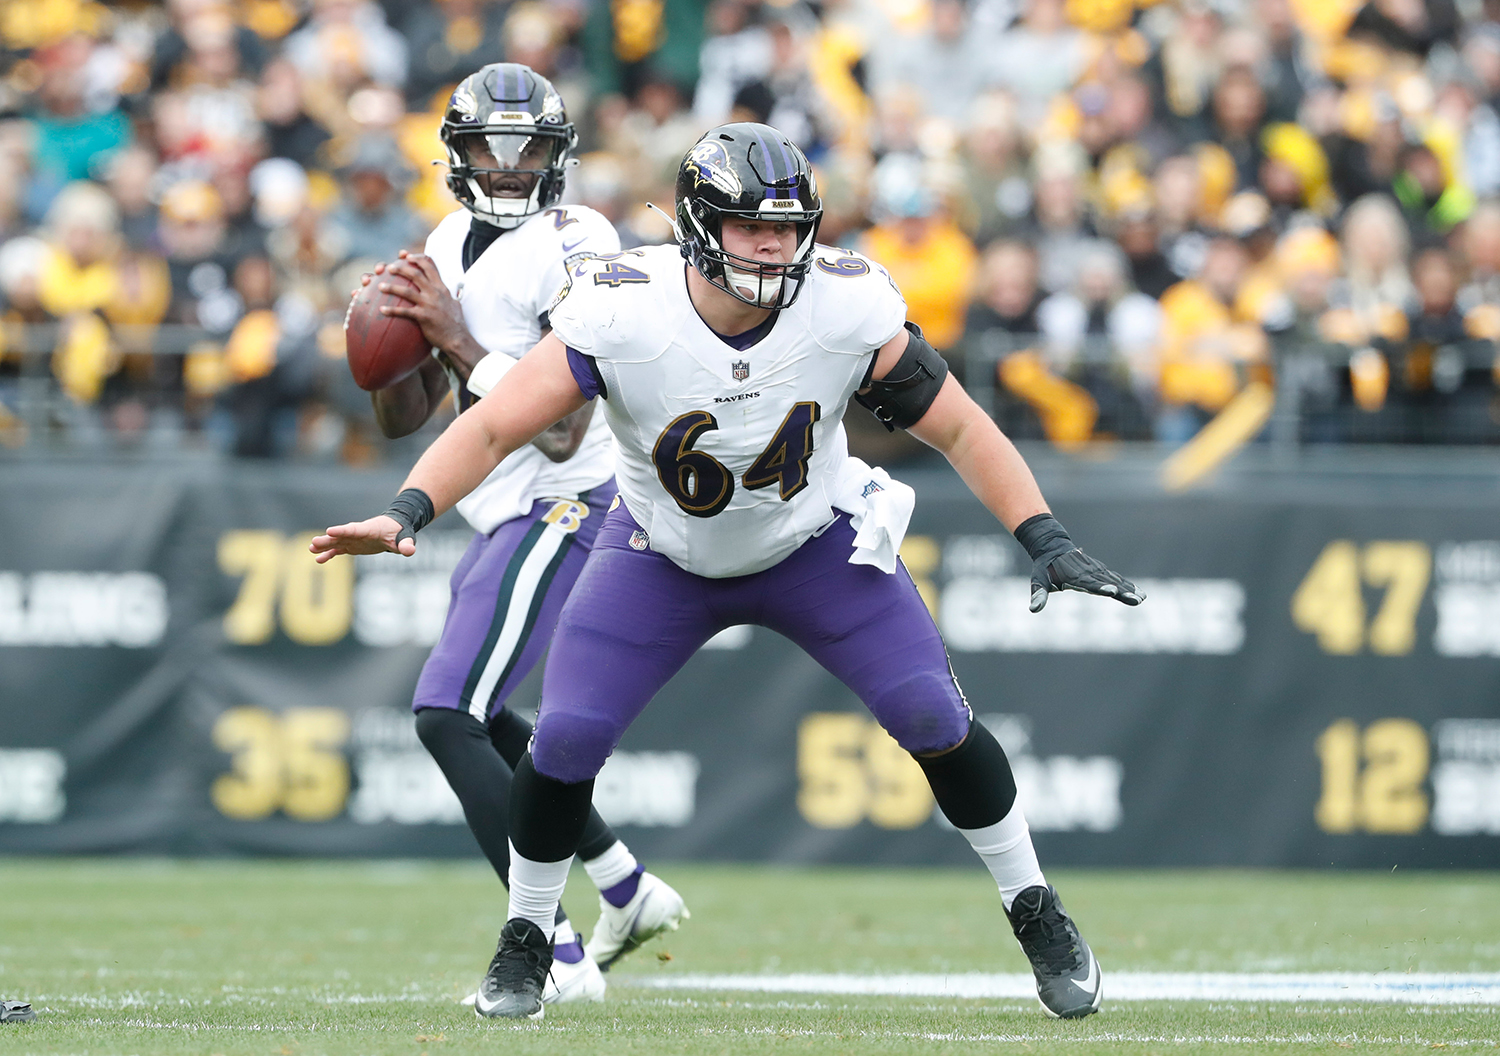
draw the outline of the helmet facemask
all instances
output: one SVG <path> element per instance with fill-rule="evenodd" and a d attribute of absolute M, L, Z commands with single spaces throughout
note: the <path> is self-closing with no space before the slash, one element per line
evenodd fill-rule
<path fill-rule="evenodd" d="M 449 157 L 449 185 L 458 199 L 478 218 L 500 228 L 513 228 L 556 201 L 561 194 L 565 168 L 575 137 L 571 125 L 562 127 L 535 126 L 527 114 L 505 113 L 496 115 L 487 126 L 456 131 L 444 137 Z M 496 127 L 495 118 L 506 118 L 506 124 Z"/>
<path fill-rule="evenodd" d="M 744 303 L 767 309 L 783 309 L 794 302 L 809 271 L 817 232 L 821 218 L 821 210 L 803 210 L 800 202 L 767 199 L 765 208 L 757 212 L 720 210 L 698 199 L 679 203 L 679 222 L 690 230 L 696 253 L 692 262 L 709 282 Z M 751 259 L 724 250 L 722 235 L 725 219 L 751 219 L 770 223 L 791 222 L 796 226 L 796 247 L 791 261 L 783 263 Z"/>

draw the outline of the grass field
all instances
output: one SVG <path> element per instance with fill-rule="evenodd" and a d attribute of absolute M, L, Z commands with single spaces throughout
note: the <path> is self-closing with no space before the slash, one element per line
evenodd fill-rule
<path fill-rule="evenodd" d="M 42 1014 L 34 1024 L 0 1026 L 0 1053 L 300 1055 L 367 1054 L 719 1053 L 1293 1053 L 1500 1048 L 1500 1004 L 1453 1005 L 1306 1001 L 1109 1000 L 1111 974 L 1219 972 L 1500 973 L 1500 875 L 1062 872 L 1053 877 L 1105 967 L 1106 1010 L 1082 1022 L 1044 1019 L 1033 997 L 974 999 L 659 988 L 705 974 L 1025 972 L 992 887 L 982 870 L 803 870 L 722 866 L 658 866 L 690 902 L 693 921 L 618 965 L 605 1004 L 552 1008 L 543 1024 L 482 1023 L 458 1003 L 482 973 L 504 914 L 504 895 L 491 873 L 470 864 L 191 863 L 90 861 L 0 861 L 0 997 L 30 999 Z M 585 932 L 595 913 L 586 878 L 576 869 L 567 903 Z"/>

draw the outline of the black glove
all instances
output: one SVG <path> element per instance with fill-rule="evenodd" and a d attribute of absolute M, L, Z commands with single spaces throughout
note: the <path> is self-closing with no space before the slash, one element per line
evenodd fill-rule
<path fill-rule="evenodd" d="M 1032 563 L 1030 612 L 1038 612 L 1045 606 L 1049 591 L 1073 590 L 1110 597 L 1130 606 L 1139 605 L 1145 596 L 1132 583 L 1085 554 L 1076 546 L 1058 521 L 1048 512 L 1027 519 L 1015 528 L 1014 535 L 1027 551 Z"/>

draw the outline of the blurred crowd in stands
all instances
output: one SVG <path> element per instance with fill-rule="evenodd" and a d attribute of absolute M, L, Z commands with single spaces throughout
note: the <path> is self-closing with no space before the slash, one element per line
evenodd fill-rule
<path fill-rule="evenodd" d="M 730 119 L 769 121 L 800 143 L 818 168 L 826 211 L 821 242 L 861 249 L 889 268 L 925 333 L 1013 436 L 1069 445 L 1108 437 L 1183 443 L 1252 388 L 1294 406 L 1301 441 L 1492 442 L 1500 440 L 1496 353 L 1500 308 L 1500 0 L 640 0 L 3 0 L 0 16 L 0 443 L 20 445 L 39 428 L 80 446 L 201 445 L 248 455 L 376 460 L 385 448 L 343 364 L 341 317 L 359 272 L 421 241 L 454 203 L 443 184 L 437 128 L 452 85 L 488 61 L 525 62 L 557 83 L 582 139 L 567 198 L 606 213 L 628 245 L 666 241 L 670 231 L 644 204 L 669 202 L 680 156 L 705 128 Z"/>

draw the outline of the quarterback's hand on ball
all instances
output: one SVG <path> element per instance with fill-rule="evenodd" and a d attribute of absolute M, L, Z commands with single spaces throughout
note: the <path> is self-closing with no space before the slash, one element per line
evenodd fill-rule
<path fill-rule="evenodd" d="M 383 314 L 400 316 L 411 319 L 421 327 L 424 337 L 451 360 L 462 377 L 466 377 L 478 360 L 471 361 L 469 351 L 472 346 L 459 302 L 455 299 L 439 275 L 436 265 L 429 256 L 402 250 L 398 262 L 378 267 L 376 271 L 406 279 L 411 285 L 398 282 L 380 282 L 379 290 L 401 297 L 407 304 L 382 306 Z"/>
<path fill-rule="evenodd" d="M 369 286 L 376 277 L 385 273 L 387 266 L 384 262 L 378 262 L 374 267 L 373 272 L 368 272 L 361 275 L 360 280 L 360 286 L 351 291 L 351 298 L 359 296 L 362 289 Z"/>
<path fill-rule="evenodd" d="M 1037 612 L 1044 608 L 1050 591 L 1073 590 L 1113 598 L 1129 606 L 1139 605 L 1146 596 L 1132 583 L 1081 551 L 1051 514 L 1039 514 L 1016 527 L 1015 536 L 1026 548 L 1033 563 L 1029 611 Z"/>
<path fill-rule="evenodd" d="M 398 541 L 398 537 L 403 531 L 402 525 L 392 517 L 383 514 L 366 520 L 330 527 L 326 534 L 313 538 L 309 547 L 319 563 L 324 563 L 341 554 L 356 555 L 392 552 L 410 557 L 415 553 L 415 541 L 409 536 Z"/>

